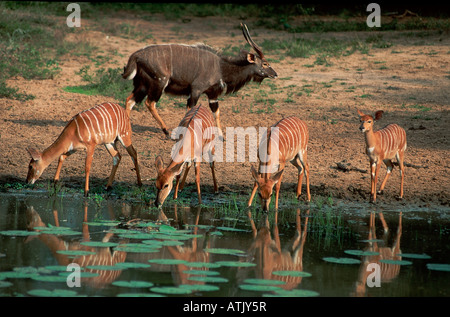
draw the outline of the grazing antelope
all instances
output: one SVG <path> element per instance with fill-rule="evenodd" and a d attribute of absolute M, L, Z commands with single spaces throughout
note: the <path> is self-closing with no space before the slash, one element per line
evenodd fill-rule
<path fill-rule="evenodd" d="M 365 135 L 366 153 L 369 157 L 371 174 L 371 190 L 372 202 L 376 202 L 376 191 L 378 175 L 382 161 L 384 162 L 387 168 L 387 173 L 381 185 L 379 192 L 381 194 L 391 173 L 394 166 L 392 159 L 396 158 L 400 168 L 401 181 L 399 198 L 403 199 L 404 165 L 404 155 L 407 145 L 405 130 L 396 124 L 390 124 L 382 129 L 375 132 L 373 130 L 374 122 L 382 118 L 383 111 L 377 111 L 373 117 L 365 114 L 358 110 L 357 111 L 360 117 L 361 124 L 359 128 Z"/>
<path fill-rule="evenodd" d="M 159 100 L 163 92 L 175 95 L 183 95 L 188 96 L 187 107 L 189 109 L 196 105 L 200 96 L 205 93 L 208 98 L 210 109 L 214 114 L 219 132 L 221 134 L 220 115 L 218 97 L 223 93 L 228 94 L 236 92 L 249 82 L 253 80 L 259 83 L 267 77 L 276 78 L 277 74 L 270 66 L 261 49 L 251 38 L 246 25 L 241 24 L 244 37 L 258 55 L 242 50 L 239 55 L 234 57 L 226 56 L 205 44 L 190 45 L 178 44 L 169 44 L 151 45 L 137 51 L 131 55 L 122 75 L 124 79 L 133 80 L 134 89 L 126 101 L 126 108 L 129 114 L 135 104 L 140 102 L 147 96 L 145 103 L 149 110 L 160 126 L 164 133 L 168 135 L 167 127 L 156 110 L 156 104 Z"/>
<path fill-rule="evenodd" d="M 175 146 L 175 150 L 172 154 L 172 159 L 166 168 L 160 155 L 155 159 L 155 164 L 157 171 L 157 177 L 156 181 L 157 195 L 155 202 L 156 207 L 161 207 L 171 191 L 174 177 L 176 176 L 176 182 L 174 194 L 174 199 L 177 198 L 180 177 L 184 164 L 186 167 L 180 187 L 180 191 L 183 188 L 185 180 L 191 165 L 194 161 L 196 184 L 199 204 L 201 204 L 200 177 L 200 163 L 204 154 L 208 154 L 214 185 L 214 192 L 218 193 L 218 188 L 215 174 L 213 157 L 215 150 L 214 146 L 215 136 L 215 132 L 214 119 L 210 111 L 205 107 L 198 105 L 189 110 L 178 126 L 184 130 L 184 135 L 180 135 Z"/>
<path fill-rule="evenodd" d="M 131 142 L 132 131 L 129 117 L 125 110 L 121 106 L 111 103 L 103 103 L 77 114 L 70 120 L 54 143 L 47 148 L 42 153 L 32 148 L 27 149 L 32 158 L 30 162 L 26 182 L 32 184 L 40 177 L 45 169 L 57 158 L 59 158 L 57 169 L 54 179 L 55 183 L 59 180 L 62 165 L 65 159 L 79 149 L 86 149 L 85 176 L 85 185 L 84 194 L 88 197 L 89 189 L 89 177 L 95 146 L 103 143 L 113 159 L 113 167 L 106 188 L 110 188 L 114 179 L 121 157 L 117 149 L 117 143 L 120 142 L 126 149 L 133 161 L 137 177 L 138 186 L 142 186 L 136 152 Z"/>
<path fill-rule="evenodd" d="M 275 209 L 278 210 L 278 203 L 279 193 L 283 171 L 287 162 L 291 162 L 298 170 L 298 181 L 296 193 L 298 198 L 300 198 L 303 175 L 304 173 L 306 178 L 307 202 L 311 199 L 309 186 L 310 182 L 309 177 L 309 165 L 307 161 L 307 146 L 309 133 L 306 124 L 294 115 L 281 120 L 271 127 L 270 132 L 264 134 L 259 145 L 258 157 L 260 158 L 259 171 L 256 171 L 252 165 L 251 171 L 255 184 L 248 204 L 249 208 L 256 192 L 259 188 L 258 194 L 264 211 L 268 211 L 274 185 L 275 186 Z M 273 173 L 274 169 L 278 171 Z"/>

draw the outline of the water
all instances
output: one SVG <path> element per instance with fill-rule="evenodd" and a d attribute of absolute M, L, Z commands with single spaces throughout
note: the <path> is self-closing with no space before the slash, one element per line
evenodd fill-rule
<path fill-rule="evenodd" d="M 315 209 L 282 210 L 276 216 L 273 211 L 267 216 L 254 210 L 249 213 L 245 209 L 233 216 L 210 208 L 167 206 L 161 211 L 138 203 L 132 204 L 108 200 L 98 201 L 67 197 L 47 198 L 43 195 L 18 194 L 0 196 L 0 296 L 70 295 L 91 296 L 131 296 L 252 297 L 281 295 L 288 296 L 380 296 L 385 297 L 450 296 L 450 271 L 432 270 L 434 264 L 450 264 L 450 212 L 446 210 L 376 210 L 377 207 L 336 204 Z M 67 275 L 78 272 L 66 269 L 71 262 L 81 266 L 80 286 L 69 287 Z M 11 230 L 41 231 L 39 235 L 6 235 Z M 331 263 L 329 258 L 345 258 L 358 262 L 353 264 Z M 75 256 L 67 254 L 79 250 L 89 253 Z M 101 247 L 84 242 L 104 242 Z M 71 291 L 62 294 L 55 290 Z M 172 261 L 165 265 L 162 259 Z M 77 281 L 75 274 L 71 282 Z M 167 294 L 171 290 L 177 294 Z"/>

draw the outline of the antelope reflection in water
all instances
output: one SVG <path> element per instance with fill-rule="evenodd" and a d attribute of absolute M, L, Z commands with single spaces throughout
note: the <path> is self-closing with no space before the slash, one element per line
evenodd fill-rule
<path fill-rule="evenodd" d="M 389 228 L 384 218 L 383 213 L 379 212 L 379 216 L 383 229 L 383 235 L 381 243 L 385 245 L 380 247 L 376 236 L 376 228 L 375 221 L 376 215 L 375 211 L 370 213 L 368 240 L 368 244 L 364 251 L 376 252 L 378 254 L 365 256 L 362 257 L 361 266 L 359 271 L 358 280 L 355 285 L 355 291 L 349 294 L 353 296 L 367 296 L 367 290 L 366 286 L 368 277 L 373 271 L 371 268 L 368 272 L 368 265 L 372 263 L 378 264 L 380 269 L 380 277 L 381 283 L 389 283 L 399 275 L 400 269 L 400 265 L 380 262 L 380 260 L 400 260 L 403 258 L 398 254 L 401 254 L 400 243 L 402 232 L 402 212 L 399 213 L 399 221 L 397 230 L 391 247 L 388 247 L 388 238 Z"/>
<path fill-rule="evenodd" d="M 190 270 L 197 270 L 208 271 L 209 269 L 208 265 L 210 262 L 210 254 L 203 249 L 210 248 L 210 240 L 208 239 L 205 246 L 201 245 L 199 247 L 198 233 L 199 227 L 198 227 L 201 211 L 201 207 L 195 207 L 196 212 L 194 224 L 189 224 L 194 226 L 193 235 L 190 245 L 185 245 L 167 246 L 168 250 L 174 259 L 181 260 L 188 262 L 195 262 L 196 266 L 188 266 L 184 264 L 171 265 L 172 270 L 172 275 L 174 279 L 174 284 L 178 285 L 183 284 L 205 284 L 205 282 L 188 280 L 191 275 L 189 273 Z M 164 220 L 168 220 L 163 211 L 160 211 L 159 219 Z M 178 217 L 177 207 L 175 204 L 174 209 L 174 220 L 177 221 Z M 205 262 L 205 266 L 201 264 Z"/>
<path fill-rule="evenodd" d="M 81 242 L 91 241 L 90 236 L 89 227 L 87 223 L 88 219 L 88 205 L 86 201 L 84 204 L 84 212 L 82 228 L 82 237 L 81 241 L 77 240 L 68 241 L 60 236 L 53 234 L 48 234 L 42 233 L 28 238 L 37 238 L 49 248 L 53 256 L 57 261 L 59 265 L 66 266 L 73 263 L 78 264 L 84 272 L 98 273 L 98 276 L 90 277 L 81 277 L 82 283 L 94 288 L 100 289 L 106 287 L 118 278 L 123 270 L 107 270 L 89 269 L 85 267 L 89 266 L 102 265 L 113 266 L 117 263 L 121 263 L 125 261 L 128 253 L 121 251 L 113 251 L 108 247 L 93 247 L 82 245 Z M 33 206 L 27 207 L 27 225 L 28 229 L 36 231 L 42 231 L 41 227 L 47 227 Z M 84 255 L 73 257 L 56 252 L 59 251 L 68 251 L 66 250 L 95 252 L 94 254 Z M 53 213 L 55 226 L 59 228 L 59 217 L 55 202 L 53 203 Z M 108 242 L 115 233 L 107 232 L 101 242 Z M 111 219 L 114 219 L 113 214 Z"/>
<path fill-rule="evenodd" d="M 250 211 L 248 211 L 248 216 L 251 224 L 254 240 L 249 250 L 249 253 L 254 253 L 256 266 L 255 269 L 255 278 L 281 280 L 287 283 L 279 286 L 285 289 L 289 290 L 293 289 L 301 283 L 303 277 L 285 276 L 272 275 L 273 271 L 303 271 L 303 252 L 307 234 L 307 228 L 309 216 L 309 210 L 306 211 L 304 227 L 302 232 L 301 224 L 300 209 L 296 210 L 296 232 L 292 242 L 282 250 L 279 234 L 278 225 L 278 211 L 275 212 L 275 217 L 273 229 L 273 238 L 270 232 L 270 225 L 267 213 L 263 215 L 258 229 L 256 227 Z"/>

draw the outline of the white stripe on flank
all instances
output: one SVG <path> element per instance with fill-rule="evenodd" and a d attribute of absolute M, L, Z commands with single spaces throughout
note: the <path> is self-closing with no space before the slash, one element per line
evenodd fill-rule
<path fill-rule="evenodd" d="M 111 119 L 109 113 L 106 108 L 103 104 L 102 104 L 98 106 L 98 110 L 100 110 L 104 116 L 105 120 L 106 127 L 105 128 L 105 140 L 108 141 L 109 141 L 109 137 L 110 139 L 112 134 Z"/>
<path fill-rule="evenodd" d="M 91 139 L 91 133 L 88 126 L 83 117 L 83 114 L 80 114 L 79 116 L 82 120 L 85 126 L 88 133 L 88 141 L 87 139 L 88 143 Z"/>
<path fill-rule="evenodd" d="M 95 142 L 97 142 L 95 129 L 94 128 L 93 123 L 90 117 L 87 112 L 82 113 L 84 114 L 89 121 L 89 122 L 91 126 L 93 136 L 95 140 Z"/>
<path fill-rule="evenodd" d="M 119 120 L 118 115 L 116 111 L 116 106 L 113 104 L 109 103 L 109 104 L 111 107 L 114 113 L 114 116 L 116 120 L 116 127 L 115 136 L 118 136 L 119 134 Z"/>
<path fill-rule="evenodd" d="M 84 141 L 80 133 L 79 124 L 78 126 L 77 117 L 79 116 L 75 116 L 73 119 L 75 122 L 78 135 L 79 139 L 83 142 Z"/>

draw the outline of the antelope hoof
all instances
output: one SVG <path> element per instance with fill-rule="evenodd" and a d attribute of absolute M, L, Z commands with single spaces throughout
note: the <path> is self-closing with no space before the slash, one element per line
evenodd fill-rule
<path fill-rule="evenodd" d="M 383 194 L 383 190 L 377 192 L 378 195 L 382 195 Z"/>
<path fill-rule="evenodd" d="M 402 196 L 398 196 L 395 198 L 399 201 L 402 201 L 403 199 L 403 197 Z"/>
<path fill-rule="evenodd" d="M 85 191 L 84 193 L 84 197 L 87 197 L 85 198 L 89 197 L 89 191 Z"/>
<path fill-rule="evenodd" d="M 166 136 L 169 136 L 170 135 L 166 128 L 162 128 L 162 130 Z"/>

